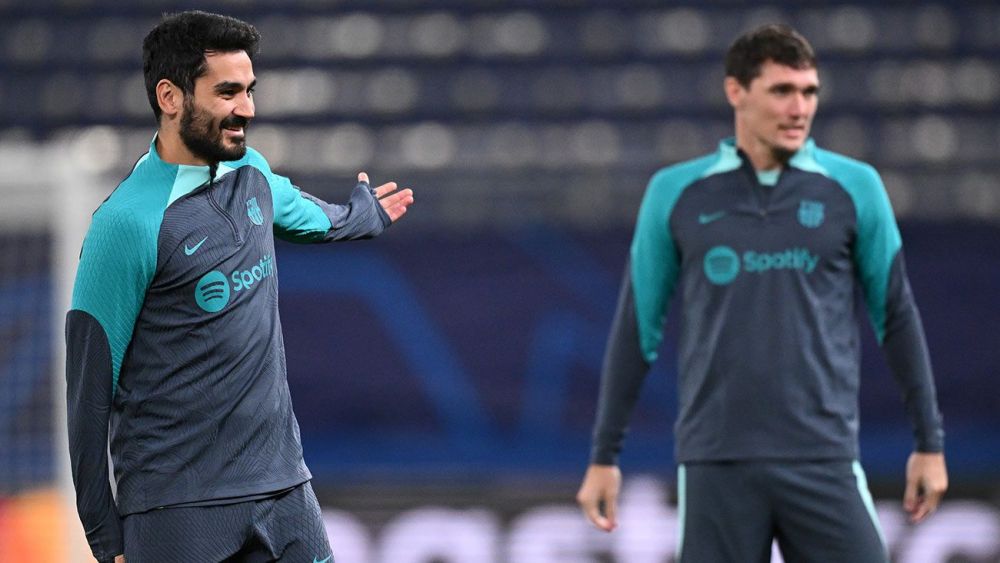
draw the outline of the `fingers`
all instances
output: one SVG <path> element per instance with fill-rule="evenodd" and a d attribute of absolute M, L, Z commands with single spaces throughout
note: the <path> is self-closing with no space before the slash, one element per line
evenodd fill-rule
<path fill-rule="evenodd" d="M 618 521 L 616 517 L 618 510 L 617 503 L 617 499 L 609 498 L 604 500 L 604 513 L 601 512 L 601 502 L 595 498 L 579 504 L 589 521 L 600 530 L 607 532 L 615 531 L 613 530 L 618 527 Z"/>
<path fill-rule="evenodd" d="M 915 524 L 924 520 L 936 510 L 944 494 L 944 488 L 928 485 L 915 486 L 912 495 L 908 484 L 904 497 L 904 509 L 909 513 L 911 522 Z"/>
<path fill-rule="evenodd" d="M 381 198 L 397 190 L 397 184 L 394 182 L 388 182 L 388 183 L 378 186 L 374 191 L 377 198 Z"/>
<path fill-rule="evenodd" d="M 394 182 L 390 182 L 373 189 L 377 198 L 380 198 L 396 190 L 398 185 Z M 362 171 L 357 174 L 358 182 L 370 183 L 367 173 Z"/>
<path fill-rule="evenodd" d="M 613 495 L 608 495 L 605 500 L 604 507 L 605 519 L 608 525 L 607 531 L 611 531 L 617 527 L 617 496 Z"/>
<path fill-rule="evenodd" d="M 911 522 L 918 523 L 922 521 L 935 511 L 948 487 L 947 471 L 943 454 L 939 453 L 926 453 L 914 452 L 907 461 L 906 482 L 903 501 L 904 509 L 909 513 Z"/>
<path fill-rule="evenodd" d="M 404 215 L 414 200 L 412 190 L 405 189 L 380 198 L 379 202 L 389 217 L 394 222 Z"/>
<path fill-rule="evenodd" d="M 376 187 L 373 191 L 374 195 L 393 222 L 397 220 L 405 214 L 408 208 L 414 202 L 413 191 L 409 188 L 398 191 L 398 186 L 396 182 L 389 182 Z M 358 182 L 369 183 L 369 178 L 366 172 L 359 172 L 358 177 Z"/>
<path fill-rule="evenodd" d="M 926 497 L 918 497 L 914 504 L 912 509 L 908 510 L 910 517 L 910 521 L 915 524 L 924 520 L 933 511 Z"/>
<path fill-rule="evenodd" d="M 903 503 L 904 510 L 912 515 L 915 511 L 919 502 L 919 483 L 914 479 L 907 478 L 906 484 L 904 492 Z"/>
<path fill-rule="evenodd" d="M 916 514 L 914 522 L 919 522 L 937 510 L 937 508 L 943 496 L 944 492 L 943 490 L 938 490 L 934 491 L 929 491 L 925 493 L 922 505 L 923 511 L 924 512 Z"/>
<path fill-rule="evenodd" d="M 605 514 L 602 514 L 600 508 L 600 497 L 592 495 L 589 491 L 581 490 L 578 495 L 577 500 L 586 517 L 594 526 L 603 531 L 608 532 L 612 531 L 616 526 L 616 522 L 614 516 L 616 509 L 614 500 L 605 501 Z"/>
<path fill-rule="evenodd" d="M 377 198 L 381 198 L 391 193 L 395 192 L 398 188 L 397 182 L 389 182 L 375 188 L 373 190 Z M 364 172 L 360 172 L 358 175 L 358 181 L 360 182 L 369 183 L 369 176 Z"/>
<path fill-rule="evenodd" d="M 617 526 L 617 501 L 620 484 L 620 474 L 617 467 L 595 465 L 590 467 L 577 494 L 577 501 L 586 517 L 594 526 L 603 531 L 611 533 Z"/>
<path fill-rule="evenodd" d="M 588 519 L 594 526 L 603 531 L 608 532 L 612 531 L 614 528 L 614 524 L 607 518 L 601 515 L 597 502 L 594 502 L 583 507 L 583 511 Z"/>
<path fill-rule="evenodd" d="M 926 509 L 923 504 L 923 500 L 919 492 L 919 485 L 915 482 L 908 481 L 904 492 L 903 505 L 905 511 L 909 514 L 911 522 L 916 522 L 926 517 Z"/>

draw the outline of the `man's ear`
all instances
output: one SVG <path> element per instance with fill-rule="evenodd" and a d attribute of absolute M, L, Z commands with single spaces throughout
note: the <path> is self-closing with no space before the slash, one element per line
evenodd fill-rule
<path fill-rule="evenodd" d="M 737 108 L 742 100 L 746 90 L 735 77 L 727 76 L 724 81 L 724 89 L 728 102 L 733 108 Z"/>
<path fill-rule="evenodd" d="M 184 99 L 184 94 L 181 89 L 169 80 L 165 79 L 161 79 L 157 84 L 155 89 L 157 102 L 162 113 L 169 117 L 173 117 L 179 114 L 182 110 Z"/>

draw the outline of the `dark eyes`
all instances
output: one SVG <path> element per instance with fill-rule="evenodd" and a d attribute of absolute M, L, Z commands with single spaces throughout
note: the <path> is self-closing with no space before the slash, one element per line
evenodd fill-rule
<path fill-rule="evenodd" d="M 231 99 L 239 93 L 239 90 L 226 90 L 218 92 L 220 96 L 227 99 Z M 251 88 L 247 90 L 247 95 L 251 97 L 253 96 L 255 89 Z"/>
<path fill-rule="evenodd" d="M 773 93 L 780 96 L 785 96 L 790 95 L 796 92 L 795 88 L 791 86 L 779 86 L 772 89 Z M 813 97 L 818 95 L 818 88 L 807 88 L 801 91 L 804 97 Z"/>

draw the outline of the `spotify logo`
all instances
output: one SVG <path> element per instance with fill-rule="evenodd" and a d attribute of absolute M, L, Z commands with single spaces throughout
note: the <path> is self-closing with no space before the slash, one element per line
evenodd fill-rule
<path fill-rule="evenodd" d="M 230 299 L 230 287 L 224 274 L 218 271 L 211 271 L 202 277 L 197 284 L 195 290 L 195 298 L 197 305 L 207 312 L 214 313 L 223 309 L 228 303 Z"/>
<path fill-rule="evenodd" d="M 740 270 L 740 261 L 738 255 L 732 248 L 725 246 L 716 246 L 706 253 L 703 264 L 704 272 L 709 281 L 716 285 L 725 285 L 731 283 L 736 277 Z"/>

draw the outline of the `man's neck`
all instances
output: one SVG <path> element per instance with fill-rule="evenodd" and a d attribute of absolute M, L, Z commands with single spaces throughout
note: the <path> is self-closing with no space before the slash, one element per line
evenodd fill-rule
<path fill-rule="evenodd" d="M 208 166 L 208 162 L 194 155 L 188 148 L 180 137 L 179 133 L 172 127 L 167 124 L 163 124 L 159 129 L 156 136 L 156 150 L 161 160 L 173 164 L 200 166 Z"/>
<path fill-rule="evenodd" d="M 743 151 L 756 171 L 772 171 L 782 169 L 787 163 L 788 159 L 779 157 L 771 148 L 759 143 L 751 141 L 742 141 L 737 137 L 737 148 Z"/>
<path fill-rule="evenodd" d="M 777 154 L 773 147 L 767 145 L 746 130 L 738 118 L 735 124 L 735 139 L 736 147 L 746 155 L 755 170 L 760 171 L 768 171 L 779 170 L 785 167 L 792 154 L 785 155 Z"/>

